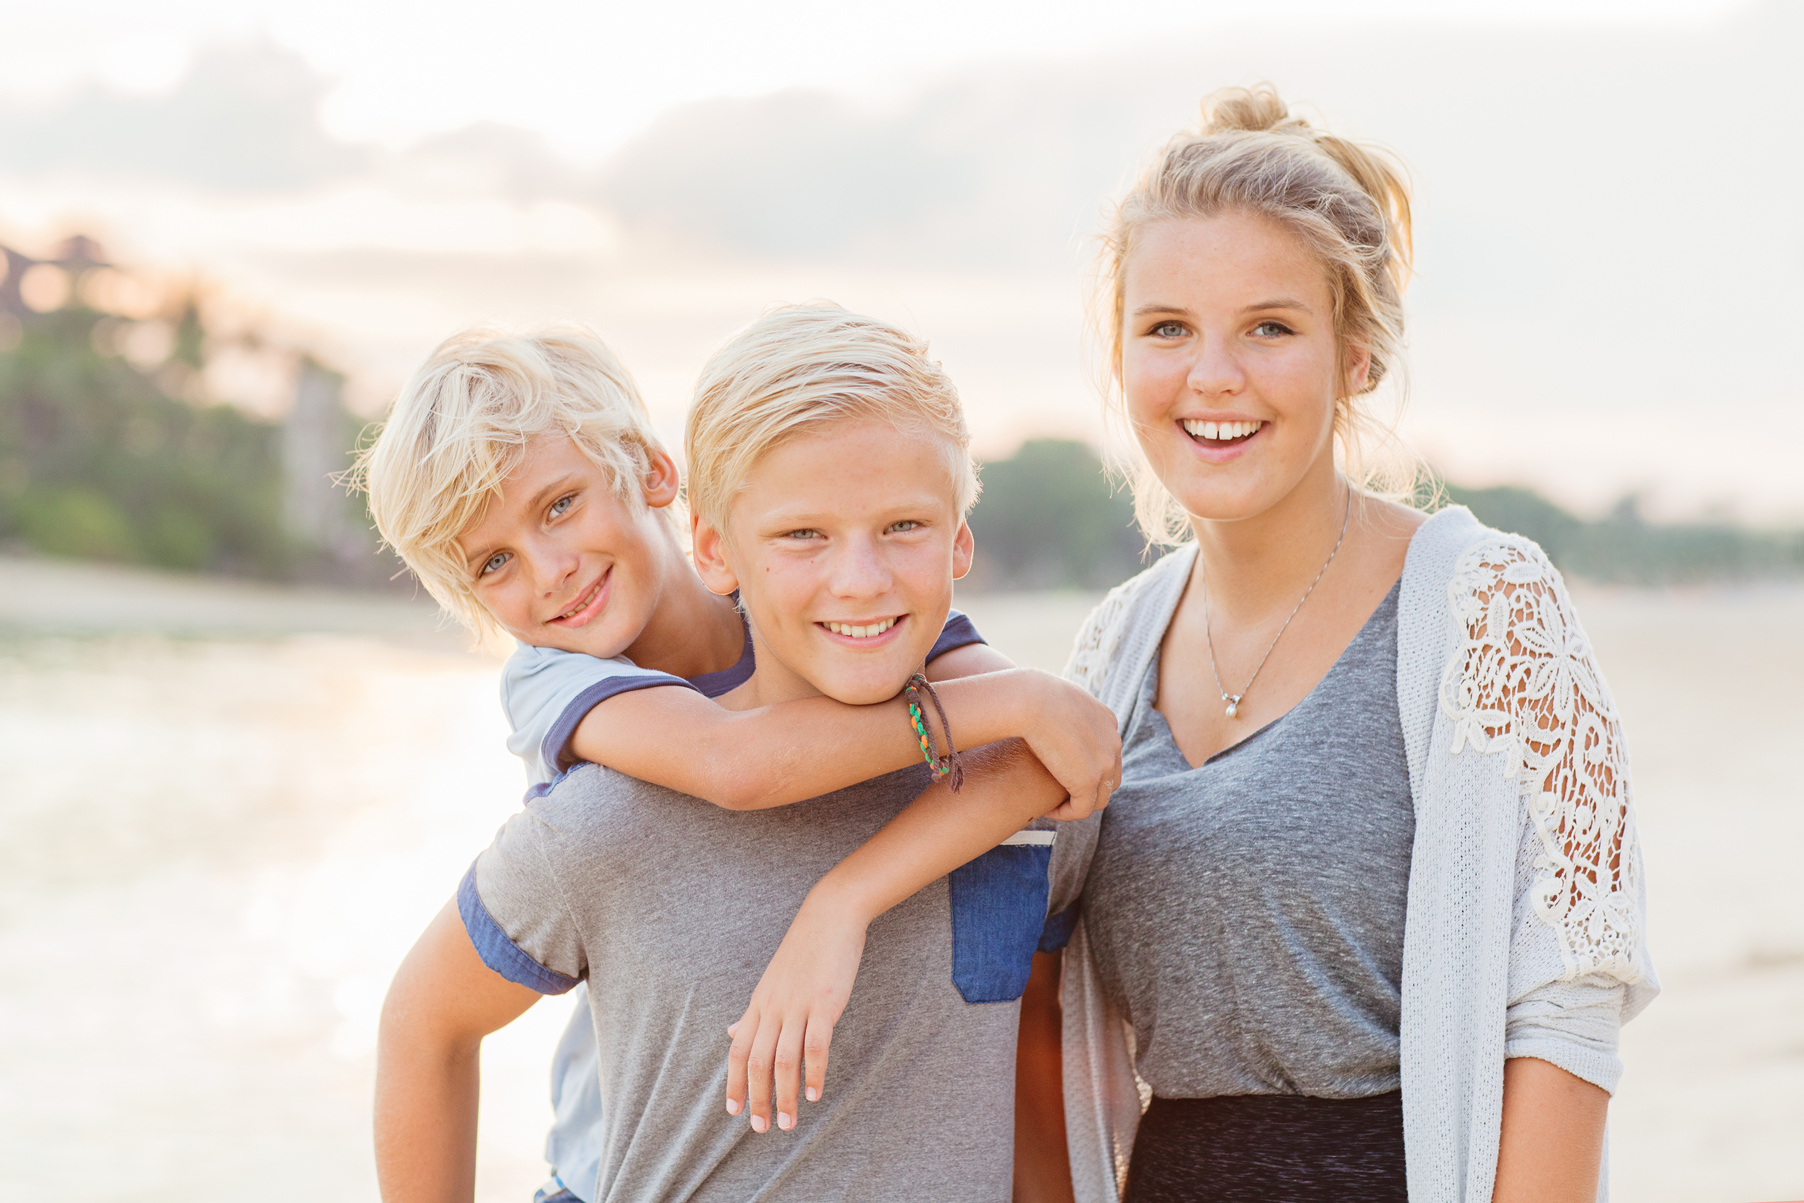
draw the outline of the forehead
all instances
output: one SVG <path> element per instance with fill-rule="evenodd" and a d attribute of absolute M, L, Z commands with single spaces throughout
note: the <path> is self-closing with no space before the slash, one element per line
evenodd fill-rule
<path fill-rule="evenodd" d="M 965 454 L 955 441 L 934 431 L 858 417 L 798 431 L 769 449 L 753 464 L 733 503 L 735 518 L 760 513 L 831 512 L 848 516 L 893 505 L 957 507 L 959 488 L 958 460 Z"/>
<path fill-rule="evenodd" d="M 1123 267 L 1123 294 L 1127 307 L 1161 301 L 1195 303 L 1198 299 L 1247 302 L 1274 296 L 1295 296 L 1311 302 L 1327 296 L 1331 288 L 1321 264 L 1296 234 L 1274 219 L 1242 211 L 1229 211 L 1207 217 L 1168 218 L 1147 223 L 1137 232 Z"/>

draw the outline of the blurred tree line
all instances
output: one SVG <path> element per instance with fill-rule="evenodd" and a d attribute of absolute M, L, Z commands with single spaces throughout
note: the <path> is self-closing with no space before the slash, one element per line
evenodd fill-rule
<path fill-rule="evenodd" d="M 253 331 L 227 335 L 210 329 L 193 286 L 170 286 L 134 276 L 106 262 L 97 244 L 76 236 L 45 261 L 4 246 L 5 276 L 0 281 L 0 543 L 51 554 L 274 579 L 374 584 L 394 570 L 376 557 L 362 503 L 333 487 L 329 474 L 346 466 L 361 424 L 342 409 L 335 376 L 306 355 L 261 344 Z M 279 424 L 218 400 L 208 380 L 209 358 L 220 353 L 252 358 L 288 381 L 290 418 Z"/>
<path fill-rule="evenodd" d="M 1131 498 L 1112 487 L 1097 452 L 1085 442 L 1053 439 L 1026 440 L 1012 457 L 983 464 L 981 497 L 969 520 L 979 551 L 962 588 L 1008 590 L 1060 587 L 1107 588 L 1133 575 L 1152 560 L 1135 525 Z"/>
<path fill-rule="evenodd" d="M 44 261 L 6 247 L 0 287 L 0 547 L 273 579 L 376 585 L 392 579 L 401 565 L 377 547 L 363 501 L 334 486 L 332 476 L 347 467 L 362 424 L 342 407 L 340 377 L 304 351 L 268 345 L 254 329 L 220 331 L 191 286 L 158 285 L 109 264 L 93 241 L 77 236 Z M 1109 480 L 1096 451 L 1082 442 L 1039 438 L 983 468 L 983 493 L 970 521 L 981 550 L 966 586 L 975 589 L 1105 588 L 1127 578 L 1155 559 L 1134 526 L 1131 500 Z M 1565 573 L 1598 581 L 1655 584 L 1804 574 L 1804 530 L 1756 530 L 1727 523 L 1654 524 L 1644 520 L 1632 496 L 1599 521 L 1583 520 L 1526 488 L 1469 489 L 1450 484 L 1420 500 L 1465 503 L 1485 523 L 1535 539 Z M 209 377 L 219 358 L 258 365 L 280 394 L 264 408 L 286 414 L 278 423 L 221 400 Z"/>
<path fill-rule="evenodd" d="M 1029 440 L 1011 457 L 984 465 L 982 494 L 970 520 L 980 552 L 965 586 L 979 591 L 1057 587 L 1105 588 L 1124 580 L 1153 559 L 1135 527 L 1131 499 L 1112 485 L 1096 452 L 1088 444 L 1062 440 Z M 1466 505 L 1485 524 L 1534 539 L 1565 574 L 1601 582 L 1650 585 L 1787 577 L 1804 574 L 1804 530 L 1762 530 L 1728 523 L 1651 523 L 1642 518 L 1636 498 L 1624 498 L 1605 518 L 1583 520 L 1529 489 L 1509 486 L 1475 490 L 1447 483 L 1436 490 L 1425 488 L 1417 500 L 1429 506 L 1447 503 Z"/>
<path fill-rule="evenodd" d="M 1601 520 L 1582 520 L 1531 490 L 1515 486 L 1474 489 L 1447 483 L 1443 487 L 1447 501 L 1466 506 L 1487 525 L 1534 539 L 1563 573 L 1599 582 L 1651 585 L 1774 578 L 1804 574 L 1804 531 L 1793 529 L 1764 530 L 1725 522 L 1652 523 L 1643 519 L 1637 497 L 1625 496 Z"/>

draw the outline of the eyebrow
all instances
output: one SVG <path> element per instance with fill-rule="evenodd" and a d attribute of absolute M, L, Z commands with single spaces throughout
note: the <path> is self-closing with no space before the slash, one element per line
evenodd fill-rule
<path fill-rule="evenodd" d="M 1288 298 L 1278 298 L 1264 301 L 1244 308 L 1242 313 L 1279 309 L 1291 309 L 1309 312 L 1311 308 L 1302 301 Z"/>
<path fill-rule="evenodd" d="M 1310 307 L 1301 301 L 1289 298 L 1275 298 L 1244 307 L 1241 313 L 1286 309 L 1299 310 L 1309 313 Z M 1190 311 L 1187 307 L 1160 303 L 1150 303 L 1136 308 L 1133 312 L 1136 317 L 1164 313 L 1189 315 Z"/>

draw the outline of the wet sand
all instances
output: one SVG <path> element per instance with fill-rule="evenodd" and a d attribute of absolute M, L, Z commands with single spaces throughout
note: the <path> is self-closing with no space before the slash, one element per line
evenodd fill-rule
<path fill-rule="evenodd" d="M 0 1075 L 0 1196 L 83 1200 L 374 1199 L 368 1132 L 373 1039 L 380 998 L 393 965 L 521 795 L 520 768 L 503 749 L 494 651 L 472 652 L 421 603 L 0 558 Z M 1804 587 L 1666 593 L 1580 588 L 1578 602 L 1627 724 L 1652 894 L 1650 923 L 1665 994 L 1623 1034 L 1628 1071 L 1612 1109 L 1613 1185 L 1619 1200 L 1794 1199 L 1804 1194 L 1804 909 L 1797 885 L 1804 819 L 1794 760 L 1804 749 Z M 478 1198 L 524 1203 L 542 1177 L 546 1061 L 568 1006 L 552 999 L 488 1043 Z M 1036 594 L 960 598 L 992 641 L 1019 661 L 1057 670 L 1093 596 Z"/>

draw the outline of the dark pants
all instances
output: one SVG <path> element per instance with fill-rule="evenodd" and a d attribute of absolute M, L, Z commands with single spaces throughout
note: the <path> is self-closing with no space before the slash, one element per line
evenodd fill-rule
<path fill-rule="evenodd" d="M 1318 1200 L 1340 1203 L 1407 1203 L 1401 1095 L 1393 1092 L 1363 1099 L 1325 1099 L 1300 1096 L 1235 1096 L 1204 1099 L 1154 1099 L 1139 1125 L 1132 1154 L 1124 1203 L 1313 1203 Z"/>

